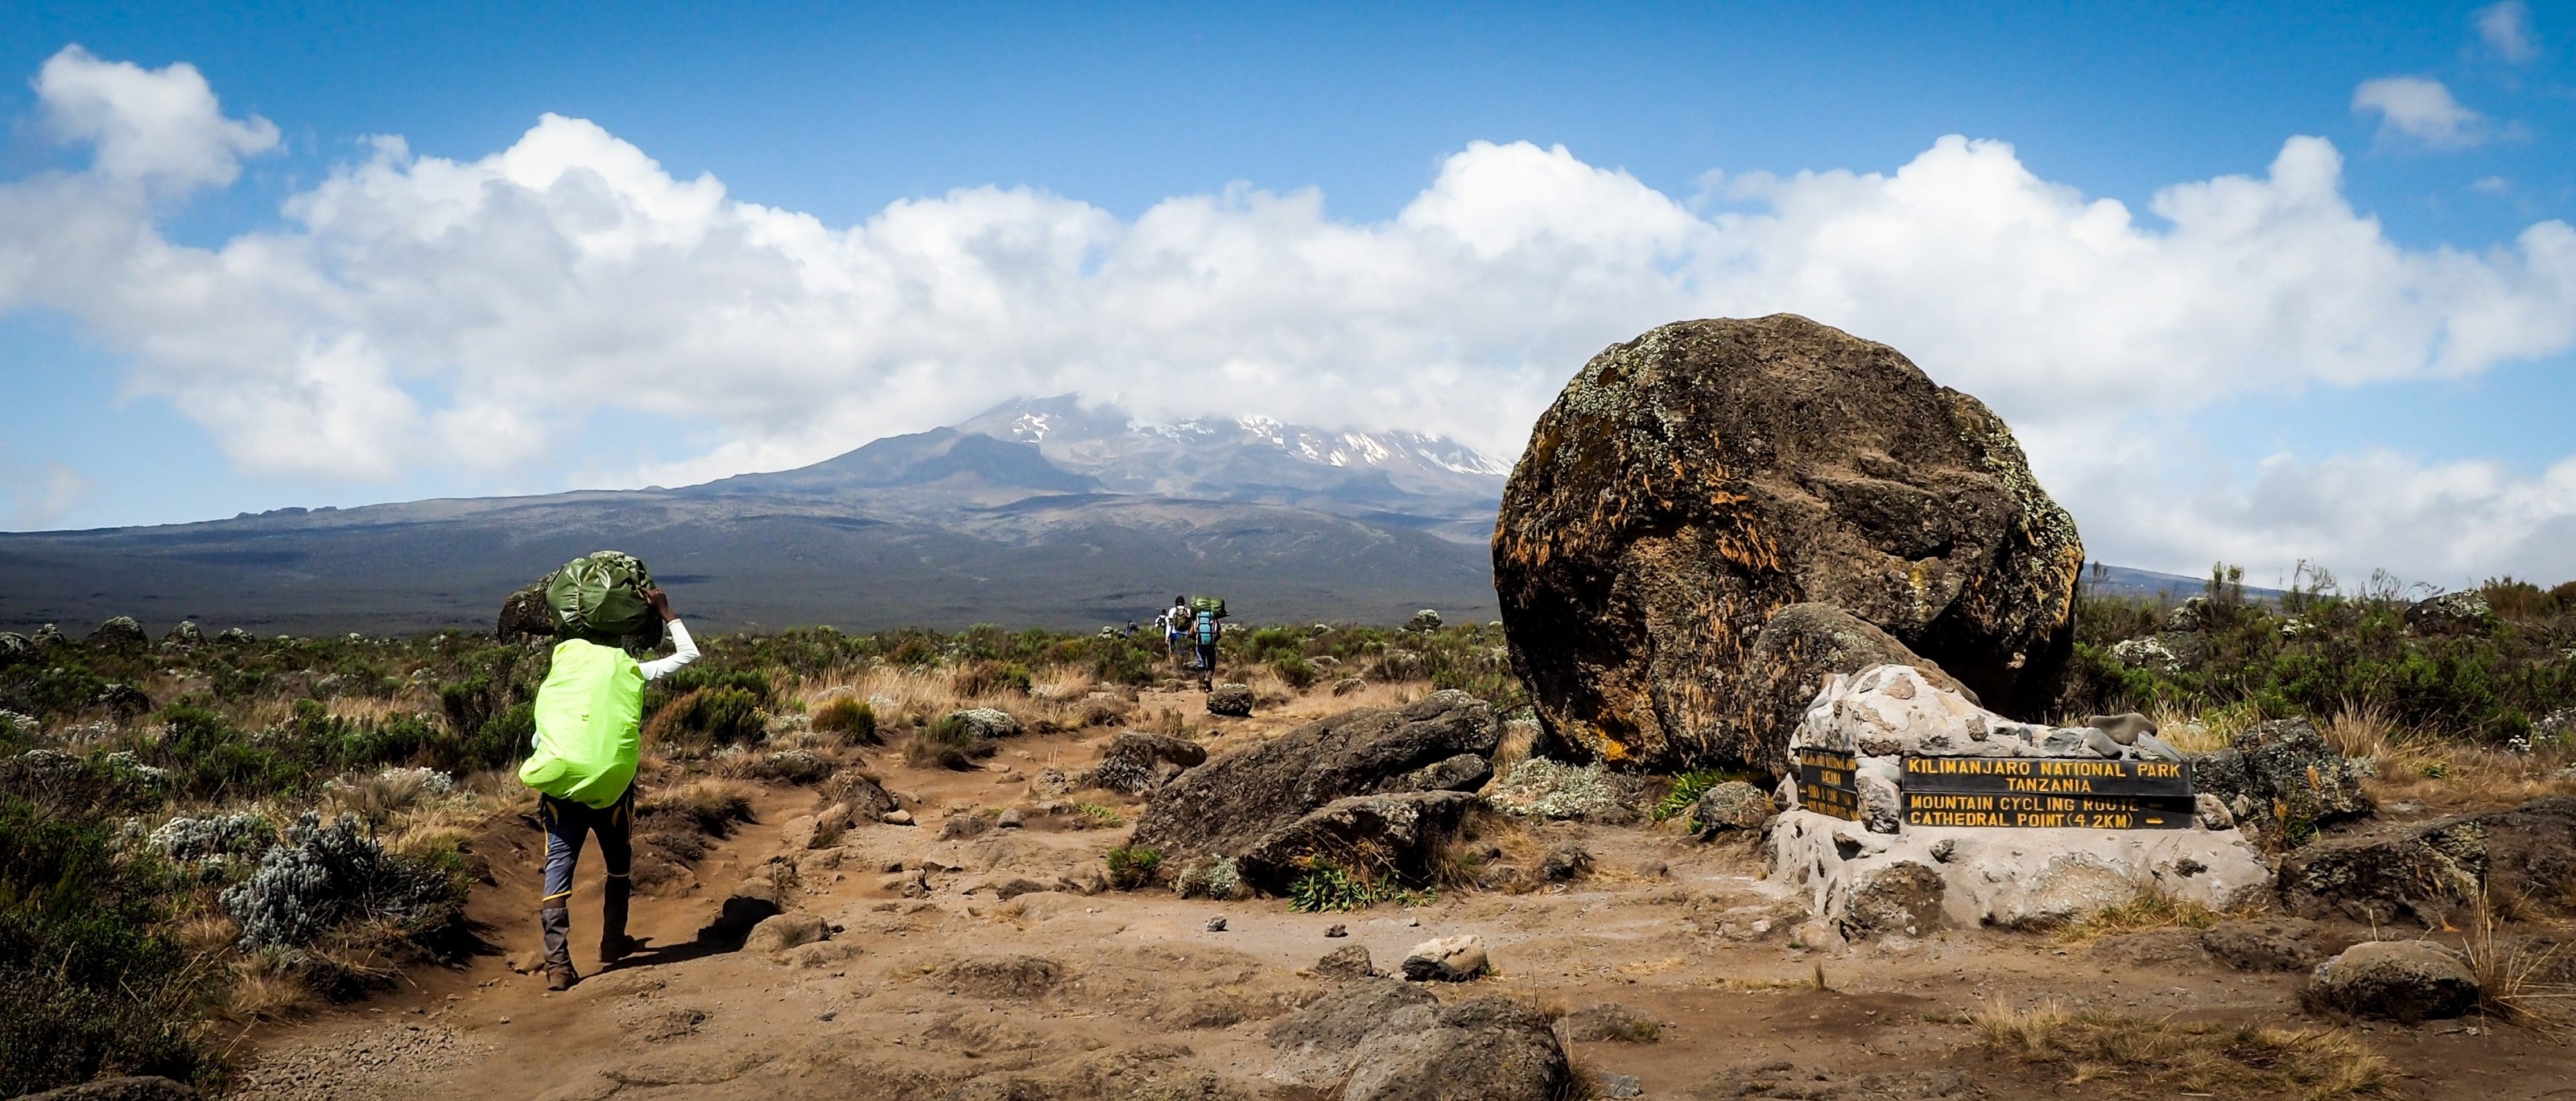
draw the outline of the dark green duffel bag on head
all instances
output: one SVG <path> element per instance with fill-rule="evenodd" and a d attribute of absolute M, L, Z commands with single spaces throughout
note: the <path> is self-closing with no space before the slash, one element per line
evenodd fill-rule
<path fill-rule="evenodd" d="M 545 584 L 546 601 L 554 616 L 558 636 L 614 645 L 627 636 L 658 634 L 659 618 L 643 595 L 654 586 L 648 570 L 638 558 L 618 551 L 599 551 L 572 560 L 549 576 Z"/>

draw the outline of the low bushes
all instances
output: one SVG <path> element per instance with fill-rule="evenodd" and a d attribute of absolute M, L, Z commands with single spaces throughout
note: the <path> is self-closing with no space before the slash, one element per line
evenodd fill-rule
<path fill-rule="evenodd" d="M 2185 624 L 2173 624 L 2165 602 L 2088 596 L 2079 602 L 2077 644 L 2060 710 L 2074 716 L 2132 710 L 2197 712 L 2242 709 L 2259 718 L 2313 716 L 2322 719 L 2347 710 L 2367 710 L 2404 729 L 2495 745 L 2530 746 L 2542 723 L 2563 711 L 2576 695 L 2576 664 L 2566 657 L 2576 641 L 2576 582 L 2548 590 L 2506 578 L 2479 590 L 2497 613 L 2490 621 L 2437 630 L 2406 623 L 2410 602 L 2392 583 L 2375 584 L 2359 595 L 2340 594 L 2330 577 L 2306 581 L 2273 604 L 2247 600 L 2237 574 L 2217 571 Z M 2122 662 L 2112 649 L 2122 641 L 2153 636 L 2172 660 Z"/>
<path fill-rule="evenodd" d="M 105 1069 L 201 1082 L 213 1075 L 212 1055 L 195 1041 L 191 1027 L 214 991 L 214 971 L 190 960 L 165 930 L 174 893 L 168 870 L 146 855 L 120 856 L 111 823 L 56 813 L 22 796 L 0 797 L 0 1095 L 12 1096 L 85 1080 Z"/>
<path fill-rule="evenodd" d="M 820 732 L 841 734 L 851 742 L 861 744 L 875 744 L 879 741 L 877 714 L 868 702 L 845 696 L 826 702 L 812 711 L 810 718 L 811 729 Z"/>
<path fill-rule="evenodd" d="M 939 767 L 958 770 L 971 768 L 975 760 L 992 755 L 996 750 L 990 741 L 980 736 L 973 725 L 960 713 L 951 713 L 914 733 L 904 746 L 905 761 L 917 767 Z"/>

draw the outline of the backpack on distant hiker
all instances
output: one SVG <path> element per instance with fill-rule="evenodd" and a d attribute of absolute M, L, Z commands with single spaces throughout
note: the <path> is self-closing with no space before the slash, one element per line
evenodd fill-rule
<path fill-rule="evenodd" d="M 1228 614 L 1224 599 L 1220 597 L 1207 596 L 1191 597 L 1187 605 L 1193 612 L 1202 613 L 1212 612 L 1216 618 L 1226 618 Z"/>
<path fill-rule="evenodd" d="M 1200 645 L 1213 645 L 1219 640 L 1220 631 L 1217 621 L 1221 613 L 1215 611 L 1202 609 L 1195 613 L 1194 637 Z"/>
<path fill-rule="evenodd" d="M 627 636 L 655 633 L 660 619 L 643 594 L 654 586 L 648 570 L 638 558 L 618 551 L 599 551 L 572 560 L 546 578 L 545 601 L 553 614 L 557 637 L 583 639 L 612 646 Z"/>

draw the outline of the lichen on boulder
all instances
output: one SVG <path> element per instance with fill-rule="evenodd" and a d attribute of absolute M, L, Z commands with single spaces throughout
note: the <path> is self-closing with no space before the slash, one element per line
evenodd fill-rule
<path fill-rule="evenodd" d="M 1804 601 L 1831 605 L 1876 628 L 2007 716 L 2037 716 L 2053 703 L 2072 644 L 2072 606 L 2084 554 L 2072 520 L 2042 491 L 2005 424 L 1972 396 L 1937 386 L 1897 351 L 1797 316 L 1668 324 L 1596 355 L 1541 418 L 1507 486 L 1493 543 L 1497 588 L 1514 662 L 1550 735 L 1595 757 L 1658 766 L 1711 763 L 1777 767 L 1786 735 L 1769 697 L 1779 688 L 1750 657 L 1776 611 Z"/>

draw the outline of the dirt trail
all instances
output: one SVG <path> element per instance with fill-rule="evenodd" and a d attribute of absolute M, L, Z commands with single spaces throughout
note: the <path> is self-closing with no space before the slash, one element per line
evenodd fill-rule
<path fill-rule="evenodd" d="M 1592 878 L 1526 895 L 1455 892 L 1426 907 L 1337 915 L 1292 913 L 1283 901 L 1186 902 L 1163 890 L 1092 895 L 1050 890 L 998 902 L 992 888 L 1013 879 L 1086 878 L 1125 829 L 1075 829 L 1070 816 L 1031 816 L 1028 827 L 941 841 L 942 810 L 1034 804 L 1026 780 L 1039 767 L 1081 768 L 1096 758 L 1108 732 L 1016 738 L 978 773 L 910 769 L 884 751 L 872 763 L 924 824 L 853 828 L 833 870 L 811 861 L 791 905 L 840 927 L 831 941 L 776 957 L 700 949 L 694 940 L 732 886 L 778 851 L 781 824 L 819 804 L 811 789 L 764 788 L 752 824 L 716 845 L 686 882 L 636 900 L 633 929 L 656 949 L 610 971 L 596 968 L 597 859 L 586 860 L 573 915 L 585 981 L 559 995 L 504 963 L 537 943 L 533 909 L 542 835 L 504 822 L 481 845 L 498 883 L 478 888 L 472 910 L 502 951 L 454 972 L 423 968 L 398 992 L 260 1037 L 242 1096 L 292 1098 L 573 1098 L 1288 1097 L 1266 1085 L 1268 1024 L 1324 987 L 1301 970 L 1332 949 L 1357 942 L 1387 969 L 1415 942 L 1462 931 L 1484 936 L 1500 974 L 1467 987 L 1567 1009 L 1616 1002 L 1663 1024 L 1658 1043 L 1576 1042 L 1580 1067 L 1636 1077 L 1649 1097 L 1690 1097 L 1729 1083 L 1728 1068 L 1784 1060 L 1828 1075 L 1799 1087 L 1822 1098 L 1860 1074 L 1917 1070 L 1970 1091 L 1906 1096 L 2101 1096 L 2102 1084 L 2062 1085 L 2048 1074 L 1975 1053 L 1960 1014 L 1986 1004 L 2096 1006 L 2135 1014 L 2314 1026 L 2292 1010 L 2297 977 L 2229 972 L 2171 930 L 2076 946 L 2044 935 L 1961 929 L 1825 954 L 1791 946 L 1801 912 L 1766 894 L 1743 847 L 1694 844 L 1653 826 L 1542 825 L 1528 843 L 1580 842 L 1599 860 Z M 2407 1092 L 2426 1097 L 2576 1098 L 2576 1057 L 2534 1034 L 2453 1021 L 2412 1029 L 2377 1024 L 2364 1034 L 2408 1072 Z M 1220 753 L 1348 704 L 1320 693 L 1250 720 L 1221 721 L 1205 740 Z M 883 868 L 956 867 L 931 876 L 928 896 L 906 899 Z M 1190 693 L 1148 697 L 1139 718 L 1199 701 Z"/>

